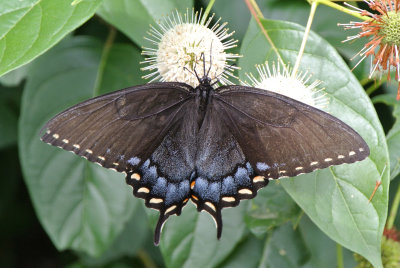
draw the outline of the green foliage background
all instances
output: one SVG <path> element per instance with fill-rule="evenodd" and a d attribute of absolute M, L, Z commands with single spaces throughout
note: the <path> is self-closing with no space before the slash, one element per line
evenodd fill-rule
<path fill-rule="evenodd" d="M 224 230 L 221 240 L 217 242 L 215 228 L 210 215 L 198 213 L 192 205 L 187 206 L 180 217 L 173 217 L 166 223 L 159 248 L 152 246 L 152 234 L 158 213 L 145 208 L 142 201 L 134 198 L 122 175 L 99 167 L 74 155 L 40 142 L 39 133 L 46 121 L 59 112 L 79 102 L 104 93 L 143 83 L 139 62 L 143 60 L 140 49 L 147 44 L 144 38 L 150 25 L 174 11 L 205 7 L 207 1 L 176 0 L 80 0 L 71 5 L 72 0 L 0 0 L 0 164 L 2 172 L 0 192 L 0 219 L 4 225 L 0 232 L 0 267 L 42 266 L 46 264 L 69 267 L 284 267 L 336 267 L 337 250 L 343 250 L 343 267 L 355 267 L 352 251 L 361 254 L 376 267 L 382 267 L 380 252 L 381 235 L 386 222 L 389 196 L 393 196 L 398 185 L 400 136 L 399 131 L 399 104 L 394 102 L 396 86 L 383 85 L 369 97 L 364 89 L 372 85 L 363 82 L 368 75 L 368 64 L 364 63 L 353 72 L 348 68 L 355 64 L 348 59 L 363 46 L 362 42 L 343 45 L 340 41 L 350 34 L 335 26 L 339 22 L 345 23 L 355 18 L 323 6 L 319 6 L 302 61 L 301 71 L 311 73 L 313 78 L 321 80 L 330 100 L 329 112 L 347 123 L 359 132 L 370 146 L 371 154 L 367 160 L 350 165 L 343 165 L 272 183 L 260 191 L 254 200 L 242 202 L 239 207 L 223 210 Z M 234 52 L 244 55 L 238 62 L 240 79 L 245 79 L 245 72 L 255 72 L 254 65 L 275 60 L 276 56 L 250 14 L 243 1 L 217 0 L 212 10 L 226 21 L 240 43 Z M 305 0 L 259 0 L 265 18 L 262 22 L 285 62 L 294 63 L 299 49 L 310 6 Z M 371 203 L 367 203 L 377 180 L 383 181 Z"/>

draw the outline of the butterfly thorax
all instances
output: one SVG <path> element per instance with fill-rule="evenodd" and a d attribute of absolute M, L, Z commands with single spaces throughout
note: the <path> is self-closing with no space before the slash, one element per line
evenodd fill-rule
<path fill-rule="evenodd" d="M 200 80 L 200 84 L 195 88 L 196 96 L 196 103 L 198 106 L 198 124 L 199 128 L 200 128 L 204 120 L 209 102 L 210 102 L 213 91 L 213 89 L 210 83 L 210 79 L 206 77 L 201 79 Z"/>

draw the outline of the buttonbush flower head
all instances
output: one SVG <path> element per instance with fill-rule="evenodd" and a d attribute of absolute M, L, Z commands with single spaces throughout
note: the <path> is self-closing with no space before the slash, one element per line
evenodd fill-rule
<path fill-rule="evenodd" d="M 317 80 L 311 82 L 312 76 L 307 73 L 309 72 L 299 73 L 295 76 L 291 75 L 291 71 L 290 68 L 283 66 L 281 67 L 279 63 L 278 64 L 272 63 L 272 68 L 270 68 L 268 62 L 264 64 L 256 66 L 259 78 L 257 78 L 251 73 L 246 75 L 251 83 L 243 82 L 244 85 L 263 89 L 275 92 L 276 93 L 287 96 L 314 107 L 322 109 L 328 104 L 328 99 L 325 94 L 322 93 L 323 89 L 319 88 L 321 81 Z"/>
<path fill-rule="evenodd" d="M 236 46 L 237 41 L 231 38 L 233 32 L 229 33 L 225 23 L 220 24 L 220 19 L 210 27 L 213 16 L 204 19 L 200 13 L 192 11 L 190 15 L 188 10 L 183 16 L 177 11 L 170 16 L 165 18 L 158 23 L 156 27 L 151 26 L 150 30 L 146 39 L 152 43 L 153 47 L 144 47 L 142 54 L 146 56 L 146 60 L 141 63 L 148 64 L 142 70 L 151 72 L 143 77 L 152 81 L 182 82 L 186 83 L 194 87 L 198 85 L 198 80 L 195 74 L 201 77 L 204 75 L 204 69 L 212 80 L 217 79 L 223 84 L 230 84 L 229 77 L 234 77 L 233 72 L 237 67 L 231 65 L 239 55 L 235 54 L 227 53 L 226 50 Z"/>
<path fill-rule="evenodd" d="M 355 55 L 361 57 L 360 61 L 356 65 L 356 66 L 368 56 L 372 56 L 372 63 L 370 77 L 370 79 L 375 71 L 387 73 L 388 80 L 390 80 L 391 70 L 395 70 L 395 79 L 400 82 L 400 63 L 399 55 L 400 45 L 400 1 L 396 0 L 364 0 L 369 6 L 369 7 L 374 13 L 364 10 L 358 8 L 347 4 L 359 13 L 364 16 L 370 17 L 370 19 L 362 22 L 351 22 L 347 24 L 338 24 L 347 29 L 360 29 L 360 32 L 356 35 L 348 37 L 344 42 L 365 37 L 369 40 L 360 51 Z M 400 83 L 399 84 L 397 99 L 400 100 Z"/>

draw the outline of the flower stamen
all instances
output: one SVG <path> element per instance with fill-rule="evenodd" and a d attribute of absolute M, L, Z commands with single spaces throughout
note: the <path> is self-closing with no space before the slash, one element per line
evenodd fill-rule
<path fill-rule="evenodd" d="M 322 82 L 318 80 L 312 81 L 312 75 L 307 72 L 299 72 L 293 77 L 291 68 L 287 67 L 281 67 L 278 61 L 278 64 L 272 63 L 272 67 L 271 69 L 267 61 L 265 64 L 255 66 L 258 74 L 258 79 L 251 73 L 246 75 L 249 80 L 249 83 L 241 81 L 243 85 L 255 87 L 275 92 L 284 95 L 320 109 L 324 109 L 327 105 L 329 101 L 323 88 L 319 88 Z"/>

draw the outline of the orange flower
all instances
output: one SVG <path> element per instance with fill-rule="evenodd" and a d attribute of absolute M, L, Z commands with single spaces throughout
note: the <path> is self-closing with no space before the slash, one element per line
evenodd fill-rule
<path fill-rule="evenodd" d="M 400 61 L 399 57 L 400 43 L 400 0 L 364 0 L 369 6 L 369 7 L 374 13 L 347 4 L 363 16 L 370 17 L 370 19 L 362 22 L 351 22 L 348 24 L 338 24 L 347 29 L 359 29 L 362 31 L 357 35 L 348 37 L 344 42 L 365 37 L 369 39 L 369 41 L 355 56 L 360 56 L 361 58 L 357 65 L 368 56 L 373 57 L 370 75 L 370 79 L 375 71 L 382 71 L 387 72 L 389 81 L 391 77 L 390 70 L 395 70 L 395 78 L 399 83 L 397 96 L 397 100 L 400 100 Z"/>

